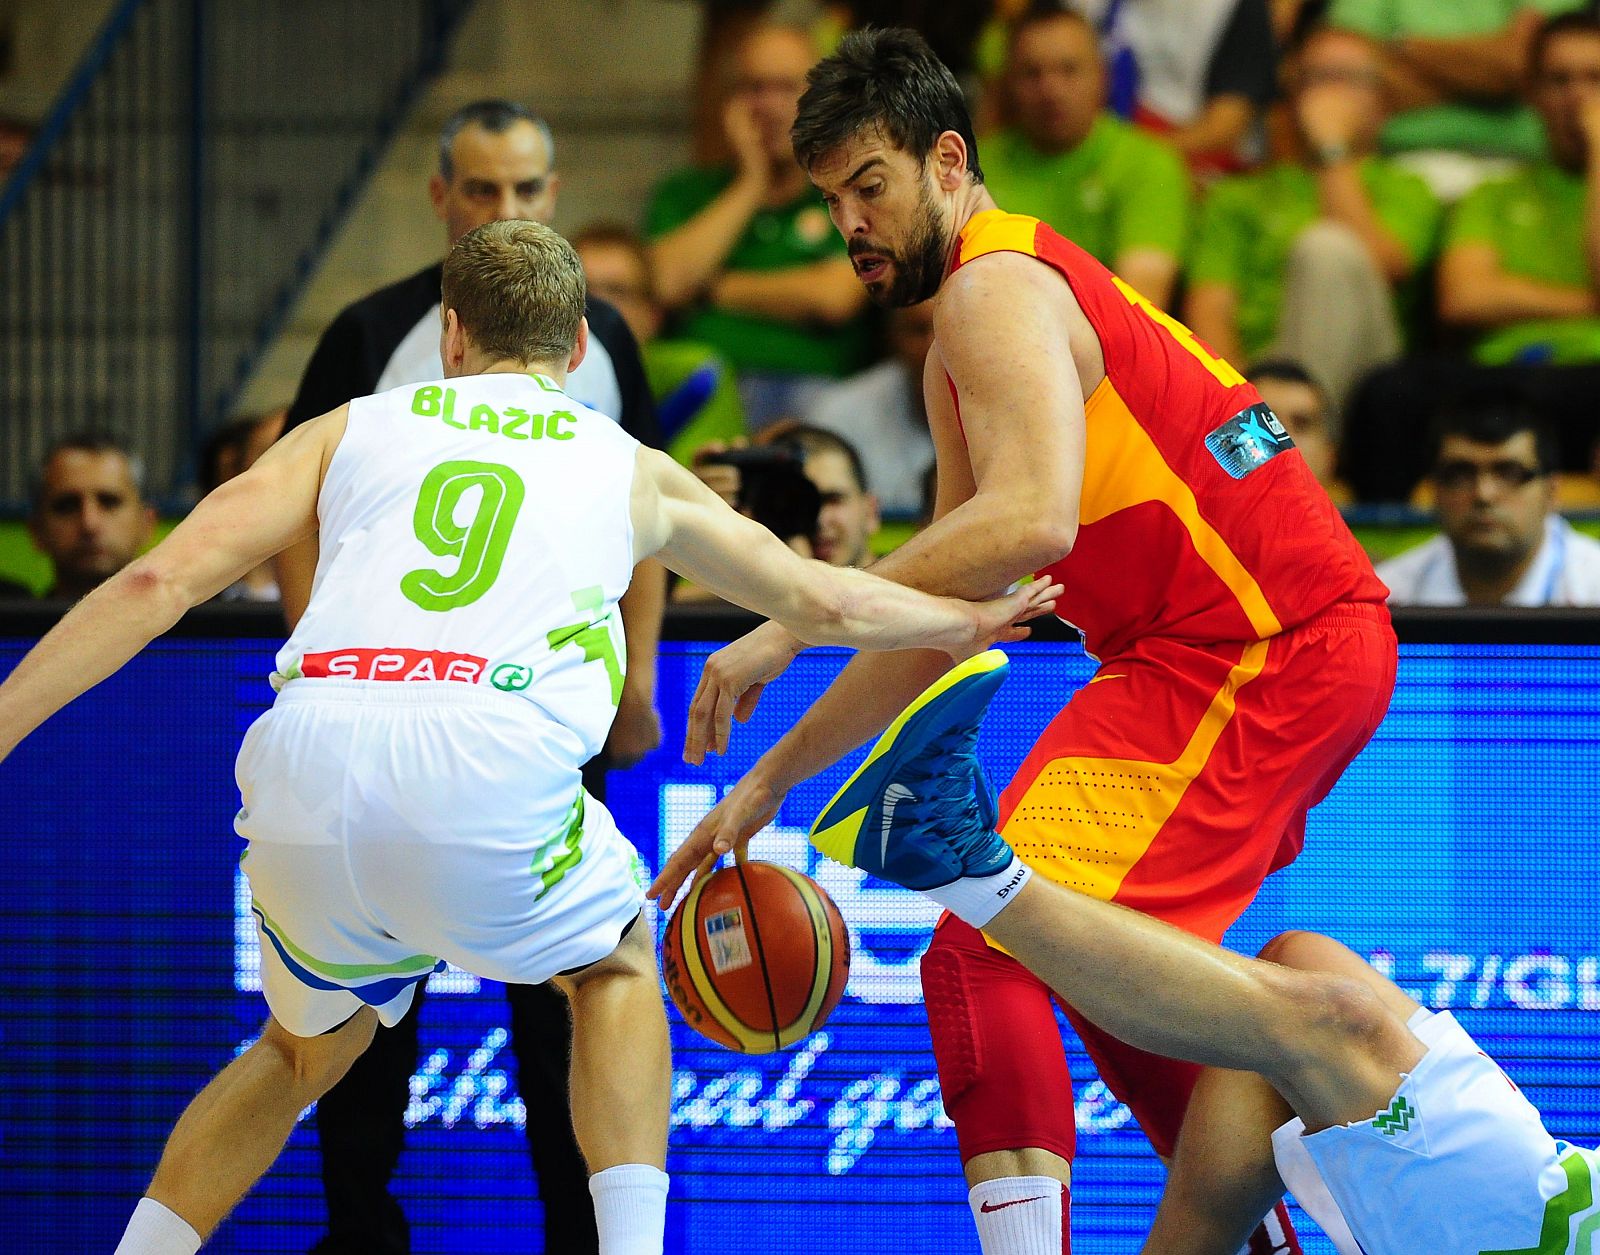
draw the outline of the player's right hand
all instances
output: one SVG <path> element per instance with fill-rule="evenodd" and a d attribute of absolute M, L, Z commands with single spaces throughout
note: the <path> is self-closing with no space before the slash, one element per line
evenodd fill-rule
<path fill-rule="evenodd" d="M 695 765 L 703 763 L 707 752 L 726 753 L 733 718 L 745 723 L 752 715 L 765 684 L 780 675 L 805 646 L 777 623 L 768 622 L 712 654 L 705 664 L 690 709 L 683 756 L 685 762 Z"/>
<path fill-rule="evenodd" d="M 680 891 L 693 875 L 711 870 L 722 855 L 743 847 L 775 818 L 784 794 L 769 785 L 754 771 L 745 776 L 700 822 L 669 859 L 647 891 L 648 896 L 658 901 L 663 910 L 670 910 Z"/>

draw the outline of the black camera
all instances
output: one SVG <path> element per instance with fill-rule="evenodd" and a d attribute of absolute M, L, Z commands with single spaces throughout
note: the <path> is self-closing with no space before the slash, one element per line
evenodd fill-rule
<path fill-rule="evenodd" d="M 786 541 L 801 537 L 811 540 L 815 535 L 822 502 L 820 493 L 803 471 L 803 452 L 788 446 L 772 445 L 734 448 L 704 456 L 702 463 L 734 466 L 740 471 L 740 484 L 736 507 Z"/>

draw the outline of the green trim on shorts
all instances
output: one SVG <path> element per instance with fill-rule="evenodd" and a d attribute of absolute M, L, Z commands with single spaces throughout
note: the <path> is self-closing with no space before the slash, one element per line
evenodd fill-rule
<path fill-rule="evenodd" d="M 265 912 L 258 900 L 252 898 L 252 908 L 262 923 L 294 958 L 308 969 L 332 980 L 344 982 L 374 977 L 407 975 L 431 972 L 438 962 L 437 956 L 418 954 L 396 962 L 387 964 L 340 964 L 328 963 L 317 959 L 295 944 Z"/>
<path fill-rule="evenodd" d="M 1592 1249 L 1587 1239 L 1600 1224 L 1600 1215 L 1591 1216 L 1580 1226 L 1575 1243 L 1568 1245 L 1572 1218 L 1593 1206 L 1593 1185 L 1589 1163 L 1583 1154 L 1575 1148 L 1558 1162 L 1567 1177 L 1567 1188 L 1547 1201 L 1537 1246 L 1507 1250 L 1485 1250 L 1479 1255 L 1557 1255 Z"/>
<path fill-rule="evenodd" d="M 581 845 L 585 816 L 585 792 L 580 788 L 562 829 L 531 863 L 530 874 L 540 877 L 541 887 L 534 901 L 539 900 L 560 882 L 584 857 Z"/>

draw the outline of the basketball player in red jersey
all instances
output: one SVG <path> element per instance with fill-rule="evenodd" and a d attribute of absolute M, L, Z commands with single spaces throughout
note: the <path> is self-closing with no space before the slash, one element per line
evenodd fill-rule
<path fill-rule="evenodd" d="M 1391 695 L 1397 655 L 1381 582 L 1276 418 L 1233 367 L 1045 223 L 1001 211 L 984 187 L 971 125 L 956 81 L 914 33 L 885 29 L 854 34 L 812 72 L 793 132 L 796 152 L 823 196 L 869 293 L 884 306 L 935 301 L 935 338 L 923 380 L 939 468 L 935 522 L 875 567 L 876 572 L 936 593 L 982 597 L 1036 572 L 1065 585 L 1058 611 L 1079 628 L 1101 668 L 1049 726 L 1002 797 L 1000 831 L 1035 872 L 1218 941 L 1271 873 L 1298 855 L 1307 809 L 1321 799 L 1378 725 Z M 944 1104 L 954 1121 L 985 1255 L 1052 1255 L 1066 1251 L 1074 1118 L 1071 1086 L 1047 988 L 970 926 L 946 917 L 921 966 Z M 816 704 L 705 818 L 651 888 L 666 902 L 706 856 L 734 848 L 772 820 L 788 790 L 874 735 L 946 667 L 948 658 L 922 652 L 857 657 Z M 802 647 L 770 623 L 709 659 L 691 713 L 686 758 L 724 749 L 729 730 Z M 1196 1070 L 1122 1045 L 1067 1008 L 1105 1082 L 1131 1108 L 1159 1154 L 1172 1156 Z M 1252 1239 L 1251 1252 L 1299 1250 L 1280 1208 Z"/>

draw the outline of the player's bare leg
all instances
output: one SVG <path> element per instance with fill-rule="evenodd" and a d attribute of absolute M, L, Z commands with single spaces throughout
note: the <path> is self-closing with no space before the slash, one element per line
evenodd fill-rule
<path fill-rule="evenodd" d="M 1272 1131 L 1290 1119 L 1291 1108 L 1263 1077 L 1255 1073 L 1209 1068 L 1202 1073 L 1189 1104 L 1161 1204 L 1145 1249 L 1150 1254 L 1203 1255 L 1236 1251 L 1243 1238 L 1283 1193 L 1271 1145 Z M 1287 967 L 1347 977 L 1367 985 L 1390 1012 L 1406 1023 L 1419 1005 L 1349 949 L 1325 936 L 1293 931 L 1274 938 L 1261 952 L 1261 957 Z"/>
<path fill-rule="evenodd" d="M 1285 1101 L 1261 1076 L 1249 1072 L 1211 1068 L 1203 1070 L 1190 1098 L 1156 1218 L 1143 1250 L 1149 1255 L 1234 1255 L 1285 1193 L 1273 1157 L 1271 1134 L 1293 1114 Z"/>
<path fill-rule="evenodd" d="M 229 1064 L 192 1100 L 172 1131 L 146 1196 L 187 1223 L 202 1239 L 207 1237 L 278 1157 L 301 1112 L 330 1088 L 371 1041 L 378 1017 L 365 1006 L 333 1032 L 312 1038 L 295 1037 L 270 1017 L 257 1041 Z M 132 1225 L 118 1251 L 138 1255 L 172 1248 L 145 1242 Z"/>
<path fill-rule="evenodd" d="M 1425 1049 L 1369 982 L 1352 976 L 1296 970 L 1235 955 L 1146 916 L 1082 896 L 1034 876 L 984 928 L 990 935 L 1094 1023 L 1139 1048 L 1213 1066 L 1259 1072 L 1278 1090 L 1312 1130 L 1368 1118 L 1390 1100 L 1402 1074 L 1420 1059 Z"/>
<path fill-rule="evenodd" d="M 1039 1176 L 1053 1178 L 1070 1187 L 1071 1179 L 1071 1164 L 1060 1156 L 1040 1148 L 1022 1148 L 985 1153 L 974 1156 L 964 1163 L 964 1172 L 969 1188 L 991 1181 L 1005 1178 Z"/>
<path fill-rule="evenodd" d="M 571 976 L 556 978 L 571 1000 L 573 1015 L 573 1053 L 571 1092 L 574 1131 L 588 1165 L 602 1255 L 659 1255 L 663 1243 L 667 1178 L 664 1172 L 670 1101 L 670 1045 L 651 931 L 641 919 L 608 957 Z"/>

